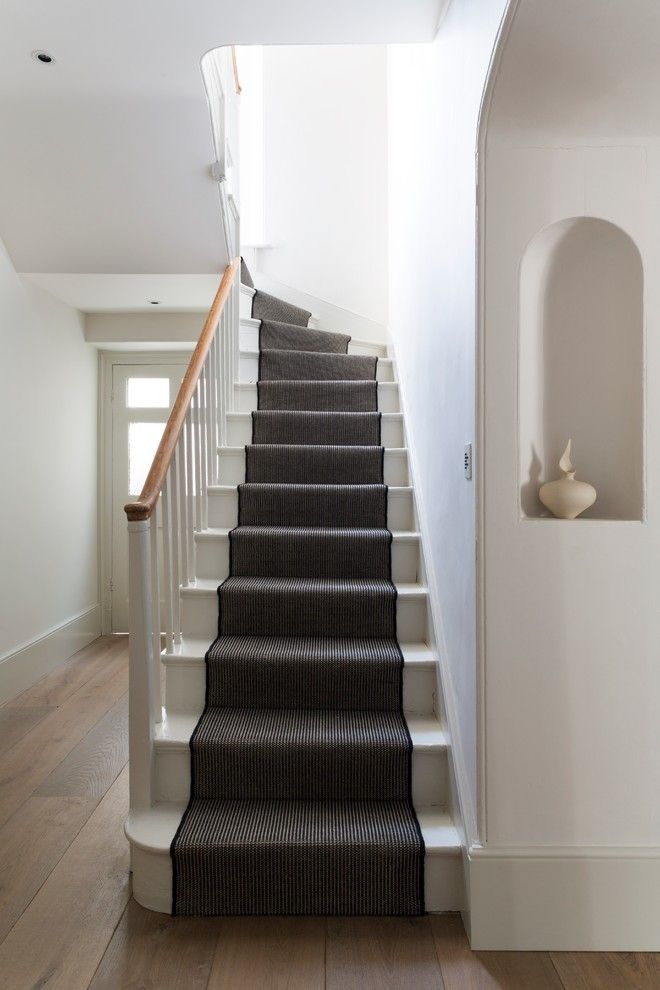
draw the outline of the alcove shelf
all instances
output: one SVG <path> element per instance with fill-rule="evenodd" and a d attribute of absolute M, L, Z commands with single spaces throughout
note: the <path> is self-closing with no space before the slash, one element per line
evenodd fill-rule
<path fill-rule="evenodd" d="M 569 438 L 573 439 L 573 458 L 578 478 L 592 483 L 599 493 L 595 504 L 572 524 L 595 519 L 640 521 L 643 516 L 643 326 L 643 273 L 641 255 L 627 232 L 607 221 L 593 217 L 572 217 L 539 230 L 526 249 L 520 271 L 520 321 L 518 342 L 519 460 L 519 488 L 521 517 L 554 519 L 537 497 L 540 485 L 561 476 L 557 464 Z"/>

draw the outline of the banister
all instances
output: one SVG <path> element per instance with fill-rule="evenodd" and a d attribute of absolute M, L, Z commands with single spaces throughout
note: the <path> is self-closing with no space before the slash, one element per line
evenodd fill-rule
<path fill-rule="evenodd" d="M 139 498 L 135 501 L 127 503 L 124 508 L 129 521 L 149 520 L 154 511 L 175 451 L 176 446 L 208 352 L 214 337 L 221 314 L 229 296 L 235 278 L 240 266 L 240 259 L 236 258 L 226 268 L 185 374 Z"/>
<path fill-rule="evenodd" d="M 231 46 L 232 63 L 235 91 L 237 95 L 241 95 L 242 89 L 239 77 L 236 50 L 235 46 Z"/>

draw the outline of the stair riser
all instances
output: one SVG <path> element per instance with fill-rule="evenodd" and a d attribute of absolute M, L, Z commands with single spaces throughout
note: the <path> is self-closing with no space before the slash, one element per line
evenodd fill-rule
<path fill-rule="evenodd" d="M 258 350 L 259 346 L 259 329 L 260 321 L 249 318 L 249 314 L 241 312 L 240 339 L 240 346 L 241 350 Z M 384 345 L 374 343 L 350 341 L 348 347 L 348 353 L 352 354 L 378 356 L 383 356 L 386 354 Z"/>
<path fill-rule="evenodd" d="M 379 383 L 377 391 L 378 411 L 385 413 L 400 413 L 398 387 L 396 383 Z M 251 412 L 257 409 L 258 397 L 256 385 L 244 384 L 235 388 L 235 400 L 234 407 L 237 412 Z"/>
<path fill-rule="evenodd" d="M 245 414 L 229 414 L 227 421 L 227 446 L 242 446 L 252 443 L 253 431 L 252 416 Z M 381 422 L 381 445 L 387 448 L 400 448 L 404 446 L 402 423 L 400 419 L 393 419 L 383 418 Z"/>
<path fill-rule="evenodd" d="M 204 660 L 200 659 L 197 663 L 192 661 L 186 663 L 166 662 L 166 707 L 169 712 L 193 712 L 201 714 L 205 701 L 206 677 Z M 404 665 L 403 676 L 403 706 L 406 713 L 418 715 L 429 715 L 433 713 L 433 707 L 435 687 L 435 673 L 433 668 L 410 665 Z"/>
<path fill-rule="evenodd" d="M 229 536 L 215 536 L 204 535 L 196 537 L 196 574 L 198 578 L 213 578 L 220 582 L 229 576 Z M 413 583 L 417 582 L 419 559 L 419 548 L 417 539 L 394 540 L 391 547 L 392 579 L 395 583 Z M 309 574 L 303 576 L 312 577 L 316 575 Z"/>
<path fill-rule="evenodd" d="M 425 806 L 446 807 L 448 800 L 448 766 L 446 749 L 413 751 L 412 760 L 412 783 L 413 801 L 416 806 Z M 181 802 L 188 800 L 190 792 L 190 747 L 175 747 L 171 745 L 157 745 L 155 749 L 155 800 Z"/>
<path fill-rule="evenodd" d="M 224 485 L 237 485 L 245 482 L 245 451 L 243 447 L 237 448 L 220 448 L 218 453 L 219 459 L 219 484 Z M 409 485 L 407 453 L 405 449 L 385 449 L 384 464 L 384 484 L 392 486 L 405 486 Z"/>
<path fill-rule="evenodd" d="M 167 914 L 171 913 L 172 863 L 169 853 L 150 852 L 133 845 L 131 855 L 132 877 L 132 893 L 136 901 L 146 909 Z M 437 913 L 463 910 L 465 906 L 463 868 L 460 852 L 447 855 L 425 855 L 424 872 L 425 907 L 428 912 Z"/>
<path fill-rule="evenodd" d="M 238 525 L 238 490 L 234 487 L 228 490 L 210 490 L 208 504 L 208 519 L 210 527 L 231 529 Z M 387 524 L 389 529 L 393 531 L 411 531 L 414 527 L 412 504 L 412 490 L 399 491 L 389 489 L 388 494 L 388 511 Z"/>
<path fill-rule="evenodd" d="M 239 381 L 247 383 L 253 383 L 258 380 L 259 368 L 259 357 L 258 353 L 254 352 L 241 351 L 240 355 L 239 376 Z M 393 373 L 391 361 L 386 359 L 378 359 L 376 378 L 379 381 L 385 381 L 389 382 L 393 381 Z"/>
<path fill-rule="evenodd" d="M 252 294 L 241 290 L 240 295 L 239 312 L 241 320 L 247 320 L 251 319 L 252 307 L 253 299 Z"/>
<path fill-rule="evenodd" d="M 182 633 L 184 638 L 199 638 L 208 640 L 209 644 L 217 637 L 218 617 L 218 598 L 216 594 L 192 593 L 184 591 L 181 596 Z M 397 598 L 396 610 L 397 634 L 399 642 L 425 642 L 427 638 L 427 602 L 425 594 Z"/>

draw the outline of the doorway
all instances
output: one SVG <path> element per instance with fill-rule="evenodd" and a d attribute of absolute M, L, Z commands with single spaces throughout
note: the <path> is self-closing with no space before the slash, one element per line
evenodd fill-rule
<path fill-rule="evenodd" d="M 125 634 L 129 627 L 128 604 L 128 546 L 127 527 L 124 504 L 139 497 L 187 366 L 187 359 L 180 354 L 155 358 L 151 355 L 139 358 L 132 356 L 127 360 L 111 356 L 105 369 L 106 389 L 105 469 L 102 487 L 105 497 L 103 554 L 104 632 Z"/>

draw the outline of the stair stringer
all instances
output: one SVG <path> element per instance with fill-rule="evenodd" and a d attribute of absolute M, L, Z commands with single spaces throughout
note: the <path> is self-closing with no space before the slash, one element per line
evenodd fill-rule
<path fill-rule="evenodd" d="M 448 750 L 449 811 L 451 820 L 459 835 L 463 876 L 461 885 L 462 899 L 460 910 L 468 931 L 470 907 L 469 901 L 470 881 L 469 848 L 476 842 L 477 832 L 476 813 L 468 787 L 466 766 L 460 740 L 458 712 L 448 661 L 437 579 L 428 545 L 427 516 L 420 489 L 416 483 L 417 472 L 416 451 L 408 430 L 406 392 L 398 373 L 398 364 L 395 344 L 391 340 L 388 346 L 388 355 L 392 360 L 393 379 L 397 382 L 400 408 L 403 417 L 405 442 L 407 446 L 409 481 L 412 488 L 414 529 L 419 533 L 420 577 L 428 589 L 427 614 L 427 642 L 436 657 L 435 713 L 439 721 L 446 729 L 449 743 Z"/>

